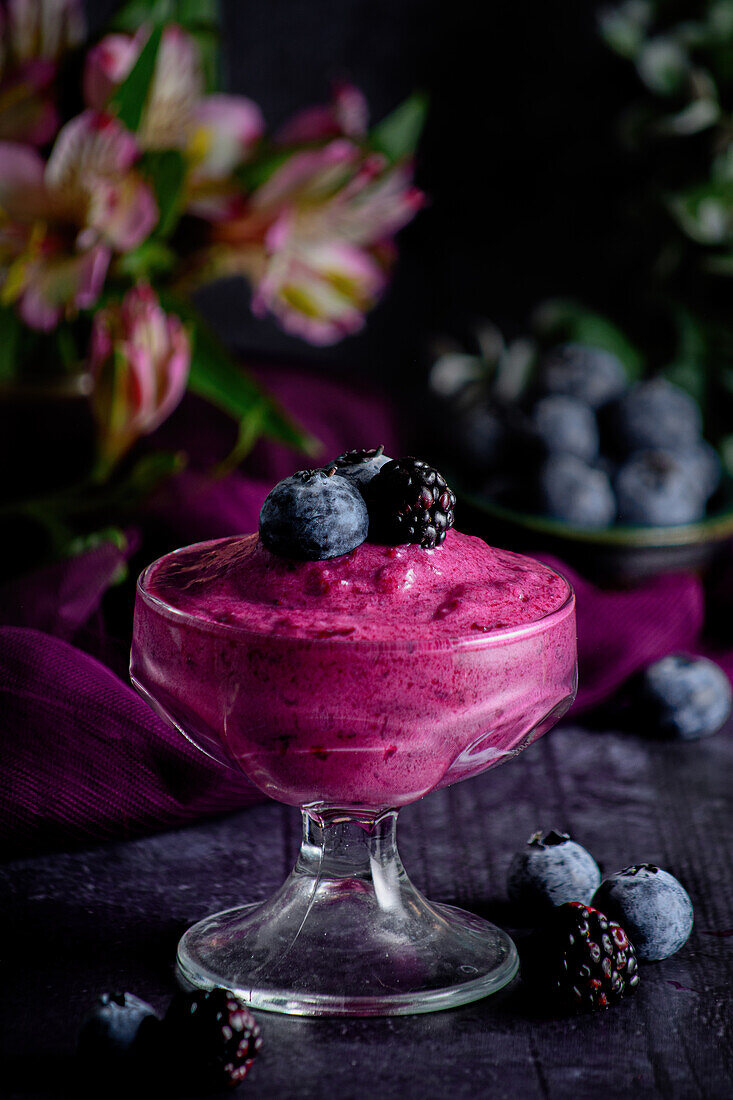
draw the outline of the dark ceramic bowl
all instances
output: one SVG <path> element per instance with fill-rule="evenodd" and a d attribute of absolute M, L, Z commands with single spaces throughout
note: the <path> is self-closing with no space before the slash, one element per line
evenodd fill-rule
<path fill-rule="evenodd" d="M 577 527 L 536 514 L 516 510 L 504 504 L 460 488 L 460 479 L 453 479 L 458 485 L 461 527 L 481 536 L 493 544 L 505 545 L 512 549 L 552 553 L 578 568 L 583 574 L 600 583 L 625 585 L 662 573 L 683 570 L 703 570 L 709 567 L 733 537 L 733 480 L 728 478 L 716 495 L 709 513 L 703 520 L 690 524 L 664 527 L 614 526 L 598 530 Z"/>

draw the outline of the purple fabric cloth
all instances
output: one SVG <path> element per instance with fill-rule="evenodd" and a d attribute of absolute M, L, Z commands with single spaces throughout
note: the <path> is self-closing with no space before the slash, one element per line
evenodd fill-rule
<path fill-rule="evenodd" d="M 208 759 L 159 719 L 133 690 L 126 676 L 130 639 L 110 636 L 103 620 L 103 598 L 137 548 L 139 533 L 131 530 L 125 551 L 110 542 L 0 587 L 0 856 L 8 856 L 154 831 L 205 815 L 244 806 L 263 797 L 243 778 Z M 267 442 L 260 443 L 243 470 L 217 480 L 203 471 L 224 457 L 237 435 L 228 419 L 197 400 L 189 398 L 154 440 L 154 446 L 185 448 L 191 457 L 189 468 L 165 485 L 139 517 L 143 543 L 132 568 L 163 551 L 194 541 L 256 530 L 261 503 L 274 482 L 310 461 L 288 448 Z M 291 370 L 261 370 L 262 381 L 322 444 L 321 462 L 350 448 L 383 442 L 388 452 L 399 451 L 392 414 L 386 401 L 373 393 Z M 124 624 L 129 631 L 132 609 L 130 603 Z"/>
<path fill-rule="evenodd" d="M 208 814 L 241 807 L 261 797 L 245 780 L 211 761 L 160 720 L 132 690 L 126 675 L 129 638 L 112 639 L 105 628 L 103 596 L 135 548 L 135 531 L 125 552 L 110 543 L 0 588 L 0 850 L 7 855 L 127 836 L 168 827 Z M 587 711 L 611 696 L 636 669 L 672 650 L 708 651 L 733 679 L 733 650 L 712 650 L 702 636 L 706 597 L 701 580 L 693 574 L 668 575 L 626 591 L 601 591 L 561 563 L 546 559 L 567 574 L 576 590 L 581 683 L 575 712 Z M 143 542 L 137 558 L 141 562 L 177 545 L 256 529 L 260 506 L 272 483 L 304 463 L 302 457 L 270 443 L 260 444 L 243 470 L 217 481 L 204 470 L 223 457 L 234 438 L 230 423 L 195 401 L 187 400 L 156 441 L 160 446 L 185 446 L 191 451 L 191 466 L 165 486 L 139 518 Z M 267 370 L 264 381 L 323 443 L 322 461 L 343 450 L 383 442 L 388 453 L 400 453 L 387 403 L 374 395 L 351 390 L 340 383 L 294 372 Z M 714 603 L 733 612 L 733 559 Z M 125 610 L 125 629 L 129 629 L 131 606 Z"/>
<path fill-rule="evenodd" d="M 563 572 L 575 589 L 579 661 L 579 691 L 572 711 L 577 714 L 589 710 L 608 698 L 636 671 L 672 651 L 696 651 L 699 647 L 705 603 L 702 583 L 697 575 L 684 573 L 667 575 L 654 578 L 630 590 L 605 592 L 591 584 L 562 562 L 544 555 L 543 560 Z"/>

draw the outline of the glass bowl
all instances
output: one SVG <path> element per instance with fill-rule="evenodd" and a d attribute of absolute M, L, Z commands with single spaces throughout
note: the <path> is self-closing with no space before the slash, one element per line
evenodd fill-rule
<path fill-rule="evenodd" d="M 398 809 L 432 791 L 507 761 L 551 727 L 569 707 L 577 690 L 574 597 L 569 585 L 563 605 L 535 622 L 442 642 L 415 639 L 378 642 L 337 637 L 310 638 L 269 635 L 180 611 L 148 590 L 153 563 L 138 580 L 130 674 L 134 685 L 158 713 L 207 754 L 239 770 L 268 797 L 302 809 L 303 843 L 293 872 L 271 900 L 237 907 L 204 919 L 185 934 L 178 948 L 178 971 L 185 984 L 205 988 L 224 986 L 257 1008 L 306 1015 L 373 1015 L 423 1012 L 473 1001 L 504 986 L 517 972 L 517 952 L 509 936 L 488 922 L 450 906 L 429 903 L 410 882 L 399 859 L 395 836 Z"/>

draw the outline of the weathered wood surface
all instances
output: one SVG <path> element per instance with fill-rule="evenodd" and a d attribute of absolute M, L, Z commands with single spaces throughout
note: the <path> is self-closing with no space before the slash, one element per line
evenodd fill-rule
<path fill-rule="evenodd" d="M 512 853 L 538 826 L 564 826 L 593 852 L 607 872 L 637 861 L 652 861 L 680 876 L 693 898 L 696 921 L 692 939 L 674 959 L 644 967 L 637 997 L 599 1016 L 557 1021 L 535 1011 L 520 982 L 502 994 L 465 1008 L 422 1016 L 367 1020 L 307 1020 L 260 1014 L 265 1041 L 262 1054 L 237 1096 L 292 1098 L 463 1100 L 566 1100 L 639 1098 L 729 1100 L 733 1095 L 732 957 L 733 953 L 733 739 L 731 732 L 688 746 L 654 745 L 631 736 L 566 728 L 556 730 L 507 766 L 431 796 L 402 814 L 401 851 L 409 873 L 430 897 L 473 909 L 512 929 L 513 917 L 505 901 L 505 872 Z M 17 862 L 0 869 L 1 966 L 0 973 L 0 1041 L 7 1059 L 0 1085 L 2 1097 L 53 1097 L 67 1095 L 65 1082 L 78 1021 L 95 993 L 107 989 L 129 988 L 162 1007 L 174 990 L 172 963 L 176 941 L 185 926 L 211 911 L 270 894 L 290 869 L 299 837 L 297 814 L 280 806 L 265 805 L 226 818 L 139 841 Z"/>

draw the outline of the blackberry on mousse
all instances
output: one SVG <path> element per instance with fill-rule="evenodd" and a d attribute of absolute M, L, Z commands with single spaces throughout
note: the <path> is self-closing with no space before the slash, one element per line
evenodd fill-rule
<path fill-rule="evenodd" d="M 425 549 L 432 549 L 444 543 L 447 532 L 454 524 L 455 495 L 440 472 L 424 461 L 411 457 L 386 462 L 364 489 L 370 516 L 370 540 L 398 545 L 415 544 Z"/>

